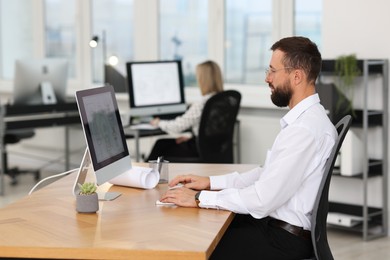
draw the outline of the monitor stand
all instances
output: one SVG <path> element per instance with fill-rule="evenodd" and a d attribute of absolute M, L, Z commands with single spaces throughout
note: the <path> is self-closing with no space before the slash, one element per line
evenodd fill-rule
<path fill-rule="evenodd" d="M 87 175 L 92 174 L 94 175 L 94 172 L 90 156 L 89 150 L 90 149 L 86 148 L 76 179 L 73 188 L 73 193 L 74 195 L 78 194 L 80 190 L 77 184 L 84 184 L 87 177 Z M 98 192 L 98 196 L 99 200 L 109 201 L 115 199 L 121 195 L 121 193 L 117 192 Z"/>
<path fill-rule="evenodd" d="M 56 104 L 57 102 L 56 96 L 51 83 L 47 81 L 43 81 L 45 82 L 41 82 L 40 86 L 41 90 L 42 99 L 42 103 L 46 105 L 47 104 Z"/>
<path fill-rule="evenodd" d="M 102 201 L 110 201 L 115 199 L 121 195 L 121 193 L 117 192 L 98 192 L 98 199 Z"/>

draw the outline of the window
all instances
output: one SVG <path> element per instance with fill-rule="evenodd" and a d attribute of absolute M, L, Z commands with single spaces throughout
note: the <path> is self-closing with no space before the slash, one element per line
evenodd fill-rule
<path fill-rule="evenodd" d="M 92 0 L 92 33 L 91 37 L 96 36 L 98 37 L 98 45 L 92 50 L 92 72 L 93 82 L 100 83 L 104 81 L 104 65 L 110 63 L 118 72 L 124 76 L 126 76 L 126 63 L 133 60 L 134 53 L 133 52 L 133 28 L 134 20 L 133 10 L 134 8 L 132 0 Z M 118 64 L 109 60 L 116 57 Z"/>
<path fill-rule="evenodd" d="M 257 85 L 264 83 L 264 71 L 268 66 L 271 53 L 268 48 L 281 36 L 294 35 L 301 35 L 309 37 L 321 48 L 322 0 L 297 0 L 293 1 L 277 0 L 162 0 L 156 1 L 134 0 L 90 0 L 86 1 L 68 0 L 45 0 L 39 1 L 17 0 L 10 1 L 0 0 L 0 78 L 5 79 L 12 79 L 15 59 L 22 58 L 60 57 L 68 59 L 70 63 L 70 76 L 77 80 L 73 83 L 77 89 L 79 82 L 88 81 L 98 83 L 104 82 L 104 65 L 110 56 L 116 56 L 119 62 L 115 67 L 121 74 L 126 75 L 125 63 L 136 58 L 171 60 L 176 59 L 182 60 L 185 85 L 196 85 L 195 70 L 197 64 L 211 58 L 219 63 L 224 68 L 225 83 Z M 87 42 L 94 36 L 98 36 L 100 41 L 97 47 L 91 50 Z M 135 23 L 140 28 L 147 28 L 147 33 L 140 31 L 134 32 Z M 91 79 L 82 78 L 91 76 Z M 209 21 L 210 16 L 214 21 Z"/>
<path fill-rule="evenodd" d="M 75 78 L 76 76 L 76 32 L 75 1 L 63 0 L 45 0 L 45 56 L 47 57 L 66 58 L 69 63 L 69 73 L 70 77 Z"/>
<path fill-rule="evenodd" d="M 26 58 L 32 57 L 34 52 L 33 47 L 33 35 L 32 9 L 33 1 L 17 0 L 12 1 L 0 0 L 0 37 L 1 41 L 0 46 L 0 58 L 1 56 L 0 65 L 0 77 L 4 79 L 13 79 L 15 59 Z"/>
<path fill-rule="evenodd" d="M 208 0 L 160 0 L 159 10 L 160 20 L 160 45 L 160 59 L 167 60 L 182 60 L 182 64 L 185 84 L 187 86 L 196 84 L 195 71 L 196 65 L 206 60 L 208 56 L 208 5 Z"/>
<path fill-rule="evenodd" d="M 225 33 L 226 37 L 225 48 L 225 78 L 226 82 L 231 83 L 258 84 L 264 81 L 264 71 L 268 66 L 270 55 L 269 49 L 272 43 L 272 0 L 243 0 L 239 1 L 231 0 L 226 0 L 226 16 Z"/>
<path fill-rule="evenodd" d="M 297 35 L 304 36 L 309 38 L 318 45 L 319 49 L 321 49 L 321 37 L 322 15 L 322 0 L 295 0 L 295 15 L 294 13 L 295 23 L 294 34 Z"/>

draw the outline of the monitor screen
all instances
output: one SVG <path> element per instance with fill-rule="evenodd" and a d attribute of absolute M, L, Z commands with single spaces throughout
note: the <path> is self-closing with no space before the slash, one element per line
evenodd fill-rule
<path fill-rule="evenodd" d="M 49 59 L 41 59 L 17 60 L 15 64 L 14 87 L 13 100 L 14 98 L 14 104 L 30 105 L 37 104 L 49 104 L 62 103 L 66 102 L 66 91 L 68 75 L 68 61 L 61 59 L 47 58 Z"/>
<path fill-rule="evenodd" d="M 130 106 L 130 116 L 151 116 L 169 114 L 175 114 L 184 113 L 186 109 L 184 94 L 184 87 L 181 64 L 181 61 L 150 61 L 146 62 L 131 62 L 127 63 L 127 70 Z"/>
<path fill-rule="evenodd" d="M 131 169 L 131 161 L 122 125 L 114 90 L 112 86 L 104 86 L 104 87 L 82 90 L 76 92 L 76 99 L 78 106 L 85 137 L 98 184 L 102 184 L 123 173 Z"/>

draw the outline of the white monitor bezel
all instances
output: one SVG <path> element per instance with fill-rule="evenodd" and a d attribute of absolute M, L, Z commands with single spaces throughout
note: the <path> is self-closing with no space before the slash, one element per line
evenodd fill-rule
<path fill-rule="evenodd" d="M 128 62 L 126 65 L 127 70 L 128 88 L 129 97 L 130 113 L 131 117 L 140 116 L 155 116 L 167 114 L 173 114 L 184 113 L 187 108 L 185 101 L 184 88 L 184 83 L 181 62 L 180 60 L 168 60 L 164 61 L 146 61 Z M 168 64 L 174 64 L 177 69 L 177 79 L 179 86 L 180 98 L 180 102 L 168 103 L 159 103 L 148 105 L 137 105 L 135 98 L 135 88 L 133 80 L 134 73 L 133 71 L 135 66 L 142 65 L 153 65 L 157 66 L 161 64 L 161 65 Z M 159 93 L 154 93 L 157 95 Z M 160 91 L 164 91 L 163 89 Z"/>

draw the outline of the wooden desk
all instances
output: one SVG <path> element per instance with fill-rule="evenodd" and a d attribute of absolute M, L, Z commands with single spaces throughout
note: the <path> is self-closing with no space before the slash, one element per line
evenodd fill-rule
<path fill-rule="evenodd" d="M 123 193 L 120 197 L 113 201 L 100 202 L 100 211 L 96 214 L 78 214 L 75 209 L 75 199 L 72 194 L 72 187 L 76 173 L 67 176 L 0 210 L 0 257 L 16 257 L 86 259 L 182 259 L 188 260 L 195 259 L 205 259 L 209 257 L 233 218 L 233 213 L 227 211 L 190 208 L 155 206 L 155 202 L 167 188 L 167 184 L 159 184 L 155 189 L 147 190 L 107 185 L 99 187 L 105 190 L 116 191 Z M 178 174 L 193 173 L 206 176 L 227 173 L 235 170 L 240 172 L 251 169 L 256 165 L 212 164 L 170 164 L 170 178 Z M 136 164 L 142 166 L 146 164 Z"/>

